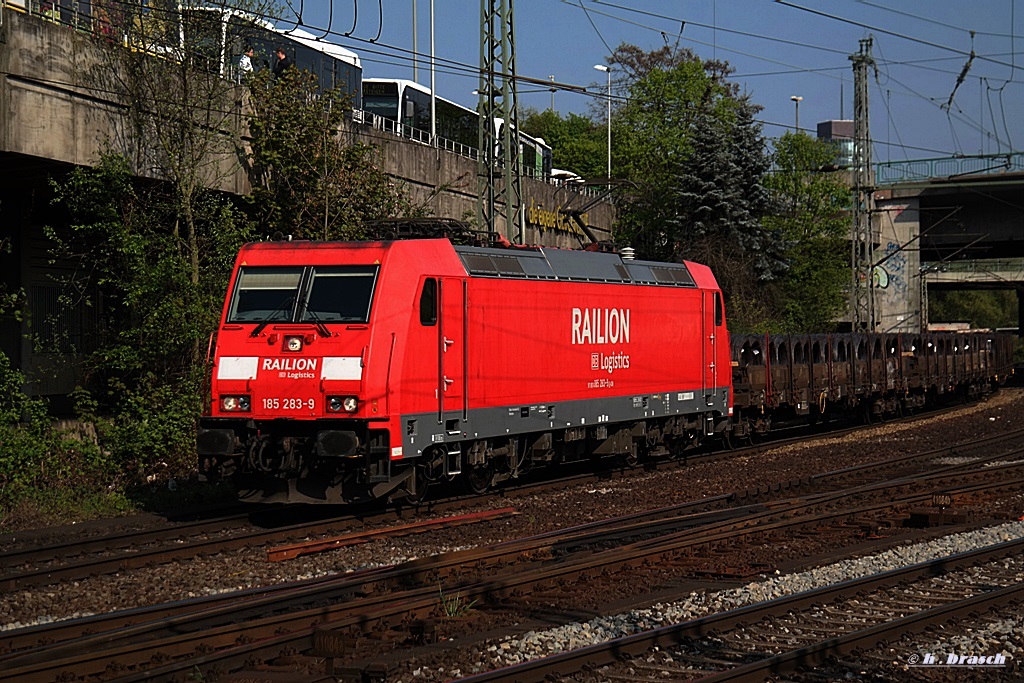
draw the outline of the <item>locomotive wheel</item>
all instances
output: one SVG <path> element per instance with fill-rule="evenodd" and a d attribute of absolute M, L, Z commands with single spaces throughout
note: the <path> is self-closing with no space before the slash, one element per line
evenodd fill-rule
<path fill-rule="evenodd" d="M 274 473 L 274 464 L 272 461 L 274 454 L 274 449 L 267 438 L 260 438 L 254 440 L 250 443 L 247 455 L 250 466 L 254 471 L 266 473 Z"/>
<path fill-rule="evenodd" d="M 415 480 L 415 493 L 409 493 L 406 498 L 409 503 L 418 504 L 425 500 L 431 483 L 436 483 L 440 481 L 440 469 L 443 465 L 443 452 L 439 449 L 433 449 L 424 453 L 424 457 L 416 464 L 413 476 Z"/>
<path fill-rule="evenodd" d="M 494 473 L 492 466 L 489 464 L 484 465 L 475 465 L 470 467 L 463 477 L 463 480 L 469 492 L 475 494 L 483 494 L 489 490 L 493 481 Z"/>
<path fill-rule="evenodd" d="M 406 497 L 406 501 L 412 504 L 417 505 L 423 502 L 426 498 L 430 482 L 423 464 L 417 464 L 413 476 L 415 480 L 415 493 L 409 493 Z"/>

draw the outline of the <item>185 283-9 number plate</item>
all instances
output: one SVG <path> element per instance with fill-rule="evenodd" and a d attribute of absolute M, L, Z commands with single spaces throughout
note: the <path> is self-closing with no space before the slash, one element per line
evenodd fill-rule
<path fill-rule="evenodd" d="M 306 399 L 298 398 L 262 398 L 264 410 L 314 410 L 315 406 L 315 399 L 311 398 Z"/>

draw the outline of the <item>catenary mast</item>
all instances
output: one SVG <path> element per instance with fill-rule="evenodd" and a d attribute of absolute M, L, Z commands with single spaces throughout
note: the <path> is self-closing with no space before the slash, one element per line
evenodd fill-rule
<path fill-rule="evenodd" d="M 479 137 L 477 217 L 482 227 L 491 232 L 501 232 L 513 243 L 522 243 L 524 239 L 524 215 L 522 197 L 517 114 L 515 47 L 513 31 L 513 0 L 481 0 L 481 47 L 478 110 L 480 114 Z M 499 225 L 502 211 L 505 219 L 503 226 Z"/>
<path fill-rule="evenodd" d="M 860 40 L 860 52 L 849 57 L 853 61 L 854 79 L 854 120 L 853 179 L 854 201 L 853 214 L 854 222 L 852 236 L 853 308 L 853 331 L 875 331 L 876 323 L 873 278 L 873 236 L 871 226 L 873 183 L 868 98 L 868 67 L 876 65 L 871 55 L 872 38 Z"/>

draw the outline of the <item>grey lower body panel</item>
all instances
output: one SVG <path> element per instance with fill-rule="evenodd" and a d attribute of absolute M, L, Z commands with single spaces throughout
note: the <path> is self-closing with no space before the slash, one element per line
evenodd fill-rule
<path fill-rule="evenodd" d="M 433 445 L 470 440 L 487 439 L 574 428 L 616 424 L 681 416 L 711 414 L 721 416 L 728 415 L 729 386 L 704 390 L 696 389 L 547 403 L 536 403 L 487 408 L 472 408 L 467 411 L 446 411 L 439 420 L 438 412 L 403 415 L 403 457 L 417 457 Z"/>

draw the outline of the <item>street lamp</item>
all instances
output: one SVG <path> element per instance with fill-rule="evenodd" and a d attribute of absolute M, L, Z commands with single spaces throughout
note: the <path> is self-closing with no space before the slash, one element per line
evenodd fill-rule
<path fill-rule="evenodd" d="M 803 99 L 803 97 L 794 95 L 790 98 L 795 104 L 795 127 L 794 132 L 799 132 L 799 107 L 800 103 Z"/>
<path fill-rule="evenodd" d="M 554 107 L 556 87 L 550 87 L 551 97 L 551 106 L 550 108 L 553 113 Z M 555 75 L 549 75 L 549 80 L 554 84 L 555 79 Z"/>
<path fill-rule="evenodd" d="M 604 65 L 594 65 L 594 69 L 607 73 L 607 177 L 610 184 L 611 172 L 611 71 L 611 67 Z"/>

